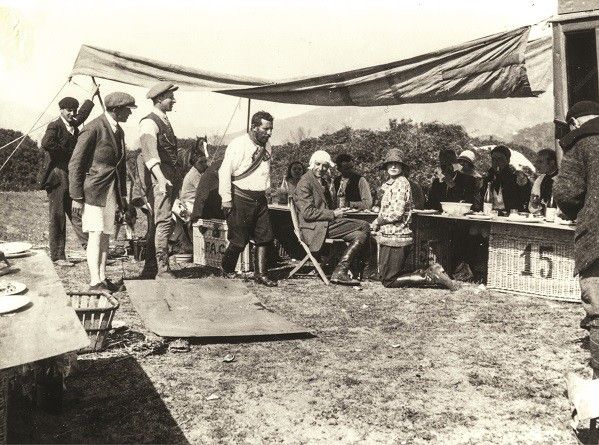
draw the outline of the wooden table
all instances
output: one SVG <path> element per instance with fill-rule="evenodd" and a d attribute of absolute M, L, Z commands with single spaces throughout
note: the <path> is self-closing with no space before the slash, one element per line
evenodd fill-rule
<path fill-rule="evenodd" d="M 442 244 L 438 249 L 441 264 L 450 272 L 455 266 L 451 260 L 452 249 L 450 235 L 452 227 L 465 224 L 472 225 L 482 225 L 489 234 L 489 245 L 487 269 L 487 287 L 492 290 L 531 295 L 546 298 L 576 302 L 580 302 L 580 291 L 578 279 L 574 275 L 574 226 L 555 223 L 522 221 L 504 217 L 498 217 L 488 220 L 473 219 L 466 216 L 452 216 L 440 214 L 416 214 L 414 218 L 415 239 L 435 238 Z"/>
<path fill-rule="evenodd" d="M 27 294 L 32 302 L 20 310 L 7 314 L 0 314 L 0 443 L 6 440 L 6 423 L 8 394 L 7 383 L 10 368 L 35 362 L 78 350 L 89 345 L 89 339 L 74 310 L 50 259 L 44 251 L 34 251 L 28 256 L 10 260 L 12 265 L 20 270 L 15 273 L 4 275 L 2 279 L 22 282 L 28 286 Z"/>

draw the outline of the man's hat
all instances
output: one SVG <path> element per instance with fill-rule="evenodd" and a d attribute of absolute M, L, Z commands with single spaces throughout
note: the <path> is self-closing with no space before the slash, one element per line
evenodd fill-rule
<path fill-rule="evenodd" d="M 110 109 L 120 107 L 136 108 L 135 101 L 134 97 L 127 93 L 121 92 L 114 92 L 107 95 L 104 100 L 106 109 Z"/>
<path fill-rule="evenodd" d="M 599 115 L 599 103 L 592 101 L 585 100 L 578 102 L 571 107 L 567 113 L 566 117 L 566 121 L 568 121 L 572 118 L 577 118 L 582 116 L 593 115 Z"/>
<path fill-rule="evenodd" d="M 403 166 L 407 167 L 407 165 L 403 160 L 401 155 L 401 151 L 398 149 L 389 149 L 384 160 L 383 161 L 380 165 L 380 169 L 385 169 L 386 165 L 393 162 L 401 164 Z"/>
<path fill-rule="evenodd" d="M 58 104 L 60 109 L 75 109 L 75 110 L 79 107 L 79 103 L 75 98 L 69 97 L 65 97 L 60 100 Z"/>
<path fill-rule="evenodd" d="M 169 91 L 176 91 L 179 87 L 170 82 L 166 81 L 161 81 L 150 88 L 150 89 L 146 95 L 147 99 L 153 99 L 159 95 L 165 93 Z"/>

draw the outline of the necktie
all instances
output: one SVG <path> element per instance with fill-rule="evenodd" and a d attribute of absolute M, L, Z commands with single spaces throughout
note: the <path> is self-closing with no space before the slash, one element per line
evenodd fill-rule
<path fill-rule="evenodd" d="M 325 200 L 326 200 L 327 206 L 330 209 L 334 209 L 332 196 L 331 194 L 327 183 L 324 179 L 321 179 L 321 184 L 324 190 Z"/>
<path fill-rule="evenodd" d="M 118 123 L 117 122 L 115 134 L 115 138 L 119 147 L 118 148 L 122 150 L 124 147 L 124 133 L 122 129 Z"/>

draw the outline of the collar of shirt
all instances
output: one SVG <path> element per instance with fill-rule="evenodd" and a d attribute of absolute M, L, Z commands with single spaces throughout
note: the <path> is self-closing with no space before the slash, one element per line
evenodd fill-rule
<path fill-rule="evenodd" d="M 116 133 L 118 123 L 117 122 L 107 111 L 105 114 L 105 115 L 110 125 L 113 132 Z"/>
<path fill-rule="evenodd" d="M 164 122 L 168 121 L 168 119 L 166 113 L 156 107 L 153 108 L 153 113 L 160 117 Z"/>
<path fill-rule="evenodd" d="M 61 114 L 60 117 L 61 119 L 65 125 L 67 130 L 72 134 L 74 134 L 74 128 Z"/>

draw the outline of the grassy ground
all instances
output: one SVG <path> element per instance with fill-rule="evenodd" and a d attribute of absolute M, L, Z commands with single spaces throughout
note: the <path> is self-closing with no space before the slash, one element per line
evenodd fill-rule
<path fill-rule="evenodd" d="M 445 290 L 385 289 L 378 283 L 366 283 L 361 290 L 322 285 L 316 278 L 283 281 L 278 288 L 269 289 L 248 284 L 263 304 L 289 320 L 309 328 L 314 335 L 312 339 L 221 344 L 193 344 L 190 353 L 171 353 L 143 327 L 125 292 L 115 294 L 122 304 L 114 320 L 118 328 L 109 341 L 114 345 L 105 352 L 79 356 L 79 370 L 68 380 L 64 414 L 55 417 L 36 414 L 32 420 L 34 441 L 69 443 L 122 443 L 143 442 L 166 443 L 392 443 L 396 444 L 577 443 L 568 426 L 569 413 L 564 374 L 570 370 L 589 377 L 587 334 L 577 327 L 582 311 L 578 305 L 512 295 L 496 294 L 467 287 L 453 294 Z M 47 243 L 46 205 L 43 193 L 0 193 L 0 240 L 29 240 L 38 246 Z M 68 289 L 84 289 L 88 278 L 84 262 L 74 268 L 58 270 Z M 141 264 L 117 262 L 109 268 L 110 278 L 131 277 L 140 271 Z M 222 362 L 226 354 L 235 354 L 235 362 Z M 198 269 L 188 269 L 186 275 L 199 273 Z M 77 249 L 70 236 L 68 248 Z"/>

